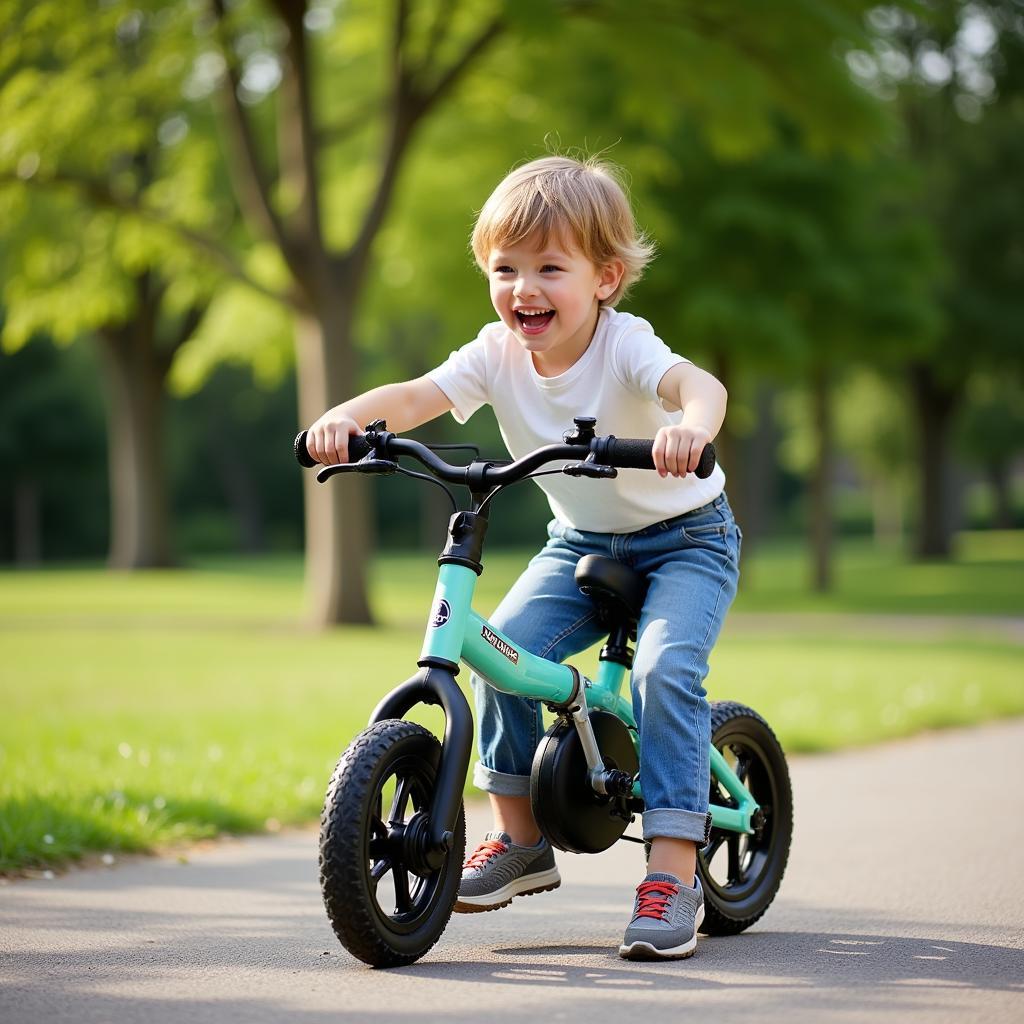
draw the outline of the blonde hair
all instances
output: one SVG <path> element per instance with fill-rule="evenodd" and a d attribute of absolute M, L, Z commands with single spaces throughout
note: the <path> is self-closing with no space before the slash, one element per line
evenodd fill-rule
<path fill-rule="evenodd" d="M 472 235 L 472 249 L 478 265 L 486 272 L 489 255 L 494 248 L 516 244 L 538 232 L 543 246 L 553 237 L 574 243 L 597 268 L 619 259 L 626 269 L 616 290 L 602 302 L 613 306 L 640 277 L 654 255 L 655 245 L 638 229 L 616 166 L 593 158 L 581 161 L 555 155 L 532 161 L 510 172 L 492 193 L 479 213 Z"/>

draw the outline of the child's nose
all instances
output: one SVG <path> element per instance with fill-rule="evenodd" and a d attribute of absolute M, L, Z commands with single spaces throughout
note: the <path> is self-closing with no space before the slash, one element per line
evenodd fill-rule
<path fill-rule="evenodd" d="M 531 278 L 523 276 L 518 278 L 515 285 L 514 294 L 519 298 L 536 294 L 537 290 Z"/>

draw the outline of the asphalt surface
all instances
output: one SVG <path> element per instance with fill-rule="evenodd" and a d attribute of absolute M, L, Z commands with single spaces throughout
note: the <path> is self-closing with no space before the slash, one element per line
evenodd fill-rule
<path fill-rule="evenodd" d="M 418 964 L 401 970 L 371 970 L 338 946 L 321 907 L 316 870 L 316 835 L 312 832 L 225 842 L 190 851 L 186 860 L 151 858 L 0 886 L 0 1022 L 277 1022 L 317 1024 L 340 1021 L 663 1021 L 711 1019 L 718 1021 L 1024 1021 L 1024 797 L 1024 719 L 970 730 L 941 733 L 862 751 L 792 759 L 796 820 L 794 848 L 780 895 L 761 921 L 742 936 L 701 940 L 693 960 L 651 964 L 623 962 L 615 953 L 642 870 L 642 850 L 622 842 L 600 856 L 559 856 L 564 885 L 556 892 L 520 899 L 501 912 L 454 917 L 438 945 Z M 470 841 L 487 829 L 485 807 L 470 807 Z"/>

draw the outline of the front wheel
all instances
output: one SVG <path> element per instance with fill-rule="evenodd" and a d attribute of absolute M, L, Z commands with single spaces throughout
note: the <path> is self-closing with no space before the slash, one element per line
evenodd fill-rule
<path fill-rule="evenodd" d="M 431 870 L 417 860 L 413 846 L 416 833 L 421 834 L 433 797 L 441 747 L 436 737 L 417 723 L 391 719 L 374 724 L 357 736 L 340 758 L 327 789 L 320 830 L 320 880 L 325 907 L 337 938 L 350 953 L 374 967 L 410 965 L 432 947 L 446 926 L 456 900 L 465 845 L 465 822 L 461 805 L 452 843 L 440 867 Z"/>
<path fill-rule="evenodd" d="M 701 931 L 712 936 L 741 933 L 763 915 L 778 891 L 788 859 L 792 834 L 793 814 L 792 793 L 787 765 L 781 745 L 764 719 L 747 706 L 731 702 L 714 702 L 711 706 L 711 741 L 758 803 L 763 816 L 756 835 L 748 835 L 713 827 L 708 844 L 698 851 L 697 865 L 705 895 L 705 915 Z M 712 776 L 709 803 L 735 808 L 736 802 Z"/>

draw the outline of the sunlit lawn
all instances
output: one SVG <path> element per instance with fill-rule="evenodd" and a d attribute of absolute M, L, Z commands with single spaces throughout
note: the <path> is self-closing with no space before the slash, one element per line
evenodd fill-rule
<path fill-rule="evenodd" d="M 335 758 L 389 687 L 414 671 L 435 569 L 432 556 L 384 556 L 376 566 L 373 597 L 382 626 L 313 633 L 303 628 L 300 560 L 224 560 L 177 572 L 113 575 L 96 568 L 0 573 L 0 871 L 53 864 L 88 853 L 141 849 L 225 831 L 248 831 L 314 819 Z M 746 588 L 714 656 L 709 686 L 712 698 L 746 701 L 767 717 L 791 752 L 881 740 L 923 729 L 1024 713 L 1024 646 L 998 623 L 965 616 L 1024 615 L 1024 534 L 978 534 L 963 538 L 956 565 L 908 565 L 859 542 L 845 545 L 838 565 L 836 593 L 823 599 L 805 593 L 803 554 L 795 546 L 775 545 L 751 554 Z M 488 560 L 477 607 L 487 613 L 528 555 L 498 553 Z M 921 615 L 964 615 L 944 626 Z M 593 665 L 592 654 L 579 660 L 585 672 Z"/>

